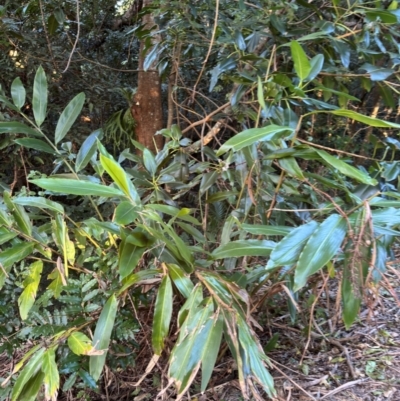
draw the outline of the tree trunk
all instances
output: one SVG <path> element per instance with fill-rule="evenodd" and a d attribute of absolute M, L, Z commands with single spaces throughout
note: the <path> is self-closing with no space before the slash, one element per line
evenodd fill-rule
<path fill-rule="evenodd" d="M 143 52 L 145 44 L 143 39 L 140 45 L 138 83 L 138 88 L 133 100 L 131 111 L 136 123 L 135 129 L 137 141 L 155 153 L 157 149 L 160 150 L 163 145 L 163 137 L 160 135 L 154 136 L 155 133 L 163 128 L 163 121 L 161 83 L 158 71 L 156 67 L 158 60 L 154 61 L 147 71 L 144 70 L 144 62 L 145 56 Z M 142 17 L 145 24 L 145 29 L 150 29 L 155 25 L 153 17 L 150 13 Z M 160 41 L 160 37 L 153 37 L 152 42 L 153 46 Z M 151 5 L 151 0 L 143 0 L 143 7 Z M 151 47 L 146 53 L 151 51 Z"/>

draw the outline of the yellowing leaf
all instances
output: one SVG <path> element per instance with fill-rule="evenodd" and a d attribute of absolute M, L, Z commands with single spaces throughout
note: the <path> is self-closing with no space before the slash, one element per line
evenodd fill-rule
<path fill-rule="evenodd" d="M 29 270 L 29 274 L 26 278 L 23 283 L 24 289 L 18 300 L 18 303 L 21 317 L 24 321 L 27 317 L 29 312 L 35 301 L 36 295 L 40 280 L 43 267 L 43 262 L 39 260 L 35 262 L 30 266 Z"/>

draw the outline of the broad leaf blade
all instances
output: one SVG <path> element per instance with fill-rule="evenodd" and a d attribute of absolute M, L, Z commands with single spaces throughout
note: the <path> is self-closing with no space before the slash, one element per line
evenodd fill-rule
<path fill-rule="evenodd" d="M 201 369 L 202 371 L 201 392 L 205 391 L 214 369 L 215 363 L 217 359 L 220 347 L 222 337 L 223 327 L 223 319 L 217 315 L 212 316 L 212 326 L 205 341 L 203 345 L 203 350 L 201 358 L 202 362 Z"/>
<path fill-rule="evenodd" d="M 294 229 L 284 238 L 278 243 L 272 252 L 270 256 L 270 260 L 268 261 L 267 268 L 268 269 L 281 266 L 291 265 L 295 263 L 304 245 L 308 239 L 316 229 L 318 227 L 318 223 L 314 221 L 310 221 L 309 223 L 305 224 Z"/>
<path fill-rule="evenodd" d="M 360 182 L 370 185 L 377 185 L 377 180 L 372 178 L 368 175 L 350 165 L 322 150 L 315 150 L 321 156 L 324 161 L 338 170 L 343 174 L 352 178 Z"/>
<path fill-rule="evenodd" d="M 161 355 L 162 351 L 164 347 L 164 342 L 169 330 L 170 323 L 172 315 L 172 300 L 173 302 L 172 294 L 173 296 L 171 281 L 168 275 L 163 277 L 157 296 L 155 306 L 153 322 L 152 343 L 153 350 L 156 355 Z"/>
<path fill-rule="evenodd" d="M 37 125 L 40 127 L 44 121 L 46 116 L 47 106 L 47 82 L 46 75 L 41 65 L 37 71 L 35 77 L 34 82 L 32 104 L 34 117 Z"/>
<path fill-rule="evenodd" d="M 43 357 L 42 370 L 44 374 L 45 396 L 48 400 L 52 399 L 56 399 L 57 394 L 59 387 L 60 382 L 58 369 L 57 365 L 55 361 L 55 349 L 50 347 L 45 353 Z"/>
<path fill-rule="evenodd" d="M 29 148 L 48 153 L 53 155 L 57 155 L 57 153 L 50 145 L 43 141 L 39 139 L 31 138 L 18 138 L 13 141 L 16 143 L 27 148 Z"/>
<path fill-rule="evenodd" d="M 73 98 L 63 111 L 58 121 L 55 132 L 55 143 L 58 143 L 64 138 L 80 113 L 82 109 L 85 99 L 85 94 L 81 92 Z"/>
<path fill-rule="evenodd" d="M 11 88 L 11 95 L 14 103 L 17 108 L 20 109 L 24 106 L 26 98 L 26 92 L 21 80 L 18 76 L 12 83 Z"/>
<path fill-rule="evenodd" d="M 40 260 L 35 262 L 30 266 L 28 275 L 25 279 L 23 283 L 24 289 L 19 298 L 18 302 L 20 313 L 22 320 L 26 319 L 30 310 L 32 307 L 35 301 L 37 290 L 39 286 L 42 271 L 43 267 L 43 262 Z"/>
<path fill-rule="evenodd" d="M 304 81 L 309 75 L 311 70 L 311 66 L 306 54 L 300 44 L 296 41 L 292 41 L 290 44 L 291 53 L 294 64 L 295 71 L 300 80 L 300 81 Z"/>
<path fill-rule="evenodd" d="M 6 278 L 6 275 L 10 270 L 13 264 L 23 259 L 27 256 L 31 254 L 33 250 L 34 244 L 30 242 L 25 242 L 13 246 L 11 249 L 8 249 L 0 253 L 0 262 L 3 268 L 0 271 L 0 288 L 3 286 Z"/>
<path fill-rule="evenodd" d="M 119 268 L 120 280 L 121 280 L 128 276 L 136 267 L 143 255 L 147 248 L 134 245 L 130 243 L 125 242 L 122 249 L 119 259 Z"/>
<path fill-rule="evenodd" d="M 189 298 L 189 297 L 192 292 L 194 288 L 192 281 L 186 276 L 185 271 L 178 266 L 174 264 L 167 264 L 168 269 L 171 277 L 175 285 L 184 297 Z"/>
<path fill-rule="evenodd" d="M 43 136 L 40 132 L 33 129 L 19 122 L 0 122 L 0 134 L 4 133 L 25 134 L 29 136 L 41 137 Z"/>
<path fill-rule="evenodd" d="M 20 374 L 13 387 L 13 390 L 11 396 L 11 401 L 17 401 L 20 399 L 20 395 L 28 381 L 39 371 L 42 365 L 43 359 L 43 355 L 46 349 L 41 348 L 33 355 Z"/>
<path fill-rule="evenodd" d="M 35 179 L 30 181 L 31 183 L 47 190 L 59 193 L 76 195 L 89 196 L 116 197 L 122 197 L 125 195 L 121 191 L 115 188 L 105 186 L 105 185 L 98 184 L 87 181 L 80 181 L 71 179 L 53 178 L 45 178 L 41 179 Z"/>
<path fill-rule="evenodd" d="M 58 213 L 64 214 L 64 209 L 62 205 L 58 203 L 45 198 L 39 197 L 18 197 L 13 200 L 13 203 L 18 205 L 31 207 L 35 207 L 43 209 L 48 209 L 54 211 Z"/>
<path fill-rule="evenodd" d="M 286 135 L 290 135 L 293 131 L 293 129 L 289 127 L 273 125 L 270 125 L 265 127 L 259 128 L 254 128 L 243 131 L 233 137 L 224 143 L 217 152 L 217 156 L 220 156 L 225 153 L 229 150 L 238 151 L 259 141 L 270 141 Z"/>
<path fill-rule="evenodd" d="M 227 244 L 221 246 L 215 249 L 212 253 L 212 257 L 215 259 L 220 259 L 232 257 L 253 256 L 268 256 L 275 247 L 275 242 L 267 240 L 239 240 L 237 241 L 233 241 Z"/>
<path fill-rule="evenodd" d="M 90 134 L 85 140 L 81 146 L 80 150 L 79 150 L 76 158 L 75 167 L 76 172 L 78 172 L 84 168 L 89 162 L 92 157 L 96 151 L 97 147 L 97 140 L 102 134 L 102 130 L 97 130 Z"/>
<path fill-rule="evenodd" d="M 347 225 L 346 221 L 341 215 L 334 214 L 330 216 L 323 222 L 319 226 L 308 240 L 299 258 L 295 272 L 295 281 L 294 291 L 297 291 L 305 285 L 308 277 L 316 272 L 327 264 L 337 253 L 345 237 L 347 229 Z"/>
<path fill-rule="evenodd" d="M 90 356 L 89 366 L 91 375 L 96 382 L 99 378 L 104 366 L 110 341 L 111 333 L 114 326 L 114 323 L 117 311 L 118 303 L 115 295 L 112 295 L 105 305 L 101 313 L 95 329 L 92 346 L 97 350 L 104 350 L 104 354 Z"/>
<path fill-rule="evenodd" d="M 366 116 L 351 110 L 340 109 L 338 110 L 330 111 L 332 114 L 352 119 L 356 121 L 361 122 L 369 126 L 380 128 L 395 128 L 400 129 L 400 124 L 398 124 L 387 121 Z"/>
<path fill-rule="evenodd" d="M 72 352 L 76 354 L 77 355 L 86 355 L 90 352 L 89 351 L 93 349 L 92 342 L 86 335 L 80 332 L 73 332 L 68 338 L 68 345 Z"/>

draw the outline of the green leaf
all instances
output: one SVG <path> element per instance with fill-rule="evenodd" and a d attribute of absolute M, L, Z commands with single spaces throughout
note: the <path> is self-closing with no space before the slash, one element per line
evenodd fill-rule
<path fill-rule="evenodd" d="M 63 111 L 58 121 L 55 132 L 55 143 L 58 143 L 64 138 L 80 113 L 82 109 L 83 105 L 85 101 L 85 94 L 81 92 L 72 99 Z"/>
<path fill-rule="evenodd" d="M 42 370 L 44 374 L 45 396 L 48 400 L 52 399 L 56 399 L 57 393 L 59 386 L 60 382 L 58 368 L 55 359 L 55 349 L 50 347 L 45 353 L 43 357 Z"/>
<path fill-rule="evenodd" d="M 6 273 L 10 273 L 9 272 L 13 264 L 18 262 L 23 259 L 27 256 L 31 254 L 33 251 L 34 244 L 31 242 L 25 242 L 13 246 L 11 249 L 8 249 L 0 253 L 0 263 L 3 267 L 0 271 L 0 288 L 3 286 L 6 278 Z"/>
<path fill-rule="evenodd" d="M 204 194 L 216 181 L 218 178 L 220 174 L 218 171 L 214 170 L 206 173 L 203 173 L 200 185 L 200 194 Z"/>
<path fill-rule="evenodd" d="M 54 35 L 59 25 L 58 21 L 54 14 L 51 14 L 48 19 L 47 22 L 47 26 L 48 32 L 50 36 Z"/>
<path fill-rule="evenodd" d="M 4 226 L 0 226 L 0 245 L 5 243 L 14 238 L 19 234 L 17 232 L 11 231 L 5 227 Z"/>
<path fill-rule="evenodd" d="M 41 137 L 43 136 L 40 132 L 33 129 L 29 127 L 24 124 L 17 122 L 0 122 L 0 134 L 3 133 L 24 134 L 32 136 Z"/>
<path fill-rule="evenodd" d="M 400 124 L 398 124 L 366 116 L 356 112 L 349 110 L 340 109 L 338 110 L 328 111 L 332 114 L 348 118 L 365 124 L 369 126 L 380 128 L 395 128 L 400 129 Z"/>
<path fill-rule="evenodd" d="M 89 196 L 116 197 L 123 197 L 124 195 L 121 191 L 115 188 L 105 186 L 105 185 L 98 184 L 87 181 L 82 181 L 70 179 L 52 178 L 45 178 L 39 179 L 30 180 L 31 183 L 47 190 L 58 193 L 67 194 Z"/>
<path fill-rule="evenodd" d="M 126 225 L 130 224 L 134 221 L 135 221 L 138 216 L 137 210 L 137 206 L 132 205 L 132 203 L 127 201 L 122 201 L 117 207 L 115 211 L 115 222 L 121 225 Z"/>
<path fill-rule="evenodd" d="M 117 295 L 119 296 L 130 287 L 141 282 L 143 280 L 151 279 L 153 278 L 160 273 L 160 271 L 156 269 L 146 269 L 148 270 L 143 270 L 133 274 L 125 278 L 122 282 L 122 286 L 118 292 Z"/>
<path fill-rule="evenodd" d="M 310 63 L 311 69 L 306 79 L 308 81 L 310 81 L 314 80 L 321 71 L 323 67 L 324 61 L 324 55 L 322 54 L 317 54 L 317 55 L 313 57 L 310 61 Z"/>
<path fill-rule="evenodd" d="M 80 332 L 73 332 L 68 338 L 68 345 L 72 352 L 76 354 L 77 355 L 86 355 L 93 349 L 92 342 L 86 335 Z"/>
<path fill-rule="evenodd" d="M 98 380 L 104 367 L 112 330 L 114 325 L 114 321 L 116 316 L 118 304 L 117 300 L 113 294 L 108 300 L 103 309 L 98 320 L 94 334 L 92 346 L 97 350 L 103 350 L 105 351 L 103 355 L 96 355 L 90 356 L 89 367 L 89 371 L 94 380 Z"/>
<path fill-rule="evenodd" d="M 289 234 L 292 230 L 292 228 L 290 227 L 283 226 L 261 225 L 246 224 L 242 224 L 241 227 L 243 230 L 249 233 L 256 235 L 264 235 L 266 236 L 285 235 Z"/>
<path fill-rule="evenodd" d="M 11 88 L 11 95 L 14 103 L 17 108 L 20 109 L 24 106 L 26 98 L 26 92 L 21 80 L 18 76 L 12 83 Z"/>
<path fill-rule="evenodd" d="M 119 260 L 119 268 L 120 280 L 121 280 L 128 276 L 137 266 L 139 262 L 146 250 L 146 247 L 141 247 L 125 242 L 122 249 Z"/>
<path fill-rule="evenodd" d="M 278 160 L 280 167 L 284 170 L 290 175 L 300 180 L 304 180 L 304 177 L 303 172 L 299 165 L 294 157 L 286 157 Z"/>
<path fill-rule="evenodd" d="M 148 209 L 155 210 L 164 214 L 167 214 L 174 217 L 191 223 L 195 225 L 201 225 L 201 223 L 195 218 L 190 215 L 191 209 L 184 208 L 182 209 L 177 208 L 169 205 L 153 204 L 150 204 L 146 205 L 146 209 Z"/>
<path fill-rule="evenodd" d="M 13 141 L 16 143 L 27 148 L 29 148 L 48 153 L 53 155 L 57 155 L 57 152 L 49 145 L 45 142 L 39 139 L 31 138 L 18 138 Z"/>
<path fill-rule="evenodd" d="M 41 277 L 43 266 L 43 262 L 40 260 L 35 262 L 31 265 L 29 269 L 29 273 L 25 279 L 23 283 L 24 289 L 19 298 L 18 299 L 18 303 L 21 317 L 22 321 L 26 319 L 30 310 L 34 304 L 37 292 Z"/>
<path fill-rule="evenodd" d="M 153 178 L 157 170 L 157 164 L 153 154 L 152 155 L 151 151 L 146 148 L 143 151 L 143 162 L 146 169 L 151 175 Z"/>
<path fill-rule="evenodd" d="M 63 288 L 63 279 L 60 271 L 57 268 L 53 270 L 53 272 L 48 275 L 48 279 L 53 280 L 47 288 L 52 291 L 54 298 L 58 299 L 60 295 Z"/>
<path fill-rule="evenodd" d="M 290 44 L 291 53 L 294 64 L 295 71 L 300 80 L 303 81 L 307 78 L 311 71 L 311 66 L 306 54 L 300 44 L 296 41 L 292 41 Z"/>
<path fill-rule="evenodd" d="M 171 281 L 168 275 L 165 275 L 162 280 L 158 291 L 156 300 L 153 320 L 152 343 L 153 350 L 156 355 L 161 355 L 164 347 L 164 342 L 169 330 L 172 315 L 173 295 Z"/>
<path fill-rule="evenodd" d="M 351 281 L 351 274 L 348 268 L 344 267 L 343 278 L 341 288 L 342 292 L 343 312 L 343 320 L 345 324 L 346 330 L 349 330 L 351 325 L 353 324 L 359 312 L 361 304 L 361 299 L 355 295 Z"/>
<path fill-rule="evenodd" d="M 236 152 L 259 141 L 271 141 L 277 139 L 281 137 L 290 135 L 293 131 L 293 129 L 289 127 L 273 125 L 270 125 L 265 127 L 259 128 L 254 128 L 243 131 L 233 137 L 224 143 L 217 152 L 217 156 L 220 156 L 226 152 L 231 149 Z"/>
<path fill-rule="evenodd" d="M 349 177 L 353 178 L 358 181 L 370 185 L 377 185 L 377 180 L 370 177 L 370 176 L 354 167 L 342 161 L 322 150 L 316 149 L 316 151 L 321 158 L 327 163 L 339 171 L 343 174 Z"/>
<path fill-rule="evenodd" d="M 179 394 L 184 393 L 190 385 L 198 371 L 200 367 L 203 350 L 204 345 L 208 337 L 209 331 L 213 328 L 214 320 L 210 318 L 213 314 L 213 302 L 210 297 L 203 308 L 199 310 L 190 312 L 181 329 L 181 335 L 171 353 L 169 372 L 169 376 L 174 380 Z M 196 305 L 192 309 L 196 310 Z"/>
<path fill-rule="evenodd" d="M 233 257 L 254 256 L 268 256 L 275 247 L 276 243 L 272 241 L 266 240 L 253 240 L 243 240 L 233 241 L 217 248 L 211 254 L 214 259 L 221 259 Z"/>
<path fill-rule="evenodd" d="M 308 239 L 316 229 L 318 227 L 318 223 L 314 221 L 309 222 L 294 229 L 284 238 L 277 244 L 271 254 L 268 262 L 266 268 L 271 269 L 275 267 L 288 266 L 295 263 L 304 245 Z"/>
<path fill-rule="evenodd" d="M 192 281 L 186 276 L 185 271 L 181 269 L 178 265 L 172 264 L 167 264 L 167 267 L 170 275 L 175 285 L 183 296 L 187 298 L 189 297 L 192 292 L 194 288 Z"/>
<path fill-rule="evenodd" d="M 81 146 L 80 150 L 78 152 L 75 163 L 75 169 L 77 173 L 84 168 L 85 168 L 96 151 L 97 147 L 97 140 L 102 134 L 102 130 L 96 130 L 87 137 Z"/>
<path fill-rule="evenodd" d="M 13 387 L 11 398 L 12 401 L 19 401 L 21 392 L 23 391 L 25 386 L 28 382 L 41 368 L 43 360 L 43 355 L 46 349 L 40 348 L 31 358 L 24 368 L 20 374 Z"/>
<path fill-rule="evenodd" d="M 27 383 L 25 385 L 18 398 L 18 401 L 36 401 L 40 389 L 43 383 L 44 376 L 45 376 L 43 372 L 39 371 L 33 376 L 33 377 L 29 379 Z"/>
<path fill-rule="evenodd" d="M 129 179 L 125 172 L 119 164 L 110 158 L 100 153 L 100 160 L 102 165 L 107 172 L 120 189 L 136 204 L 140 204 L 140 198 L 135 188 Z"/>
<path fill-rule="evenodd" d="M 333 214 L 320 224 L 308 240 L 301 253 L 295 270 L 294 291 L 297 291 L 305 285 L 308 277 L 316 272 L 326 265 L 337 253 L 345 237 L 347 229 L 347 225 L 346 221 L 341 215 Z"/>
<path fill-rule="evenodd" d="M 46 117 L 47 105 L 47 82 L 46 75 L 41 65 L 37 71 L 35 77 L 34 82 L 32 104 L 34 117 L 37 125 L 40 127 L 44 121 Z"/>
<path fill-rule="evenodd" d="M 203 392 L 206 390 L 209 381 L 213 372 L 214 368 L 218 355 L 220 347 L 222 337 L 223 327 L 223 319 L 215 314 L 210 320 L 213 322 L 209 323 L 211 327 L 205 340 L 202 347 L 203 348 L 201 358 L 202 363 L 201 367 L 202 371 L 202 378 L 200 391 Z"/>
<path fill-rule="evenodd" d="M 48 209 L 54 211 L 58 213 L 64 214 L 64 209 L 62 205 L 56 202 L 40 197 L 18 197 L 13 200 L 13 203 L 18 205 L 32 207 L 36 207 L 42 209 Z"/>

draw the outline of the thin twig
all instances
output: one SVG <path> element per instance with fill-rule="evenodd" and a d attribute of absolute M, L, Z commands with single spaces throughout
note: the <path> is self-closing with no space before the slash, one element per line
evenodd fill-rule
<path fill-rule="evenodd" d="M 74 53 L 78 43 L 80 35 L 80 17 L 79 15 L 80 11 L 79 4 L 79 0 L 76 0 L 76 15 L 77 31 L 76 38 L 68 60 L 66 68 L 61 72 L 64 73 L 68 70 L 72 59 L 73 53 Z"/>

